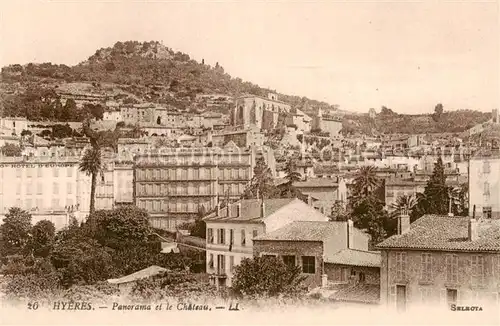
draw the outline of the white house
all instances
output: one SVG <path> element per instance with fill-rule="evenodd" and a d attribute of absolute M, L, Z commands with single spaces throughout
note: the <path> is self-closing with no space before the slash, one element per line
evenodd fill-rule
<path fill-rule="evenodd" d="M 288 198 L 284 199 L 266 199 L 262 200 L 256 199 L 243 200 L 217 210 L 204 218 L 207 226 L 207 235 L 206 239 L 207 273 L 211 275 L 211 281 L 217 286 L 231 286 L 234 269 L 244 258 L 253 258 L 253 239 L 260 235 L 276 230 L 294 221 L 328 221 L 328 218 L 317 210 L 297 198 Z"/>

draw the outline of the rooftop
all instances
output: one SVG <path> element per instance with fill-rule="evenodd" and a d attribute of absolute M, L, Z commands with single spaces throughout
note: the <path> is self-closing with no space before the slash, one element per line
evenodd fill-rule
<path fill-rule="evenodd" d="M 325 262 L 328 263 L 357 266 L 372 267 L 381 267 L 381 253 L 373 251 L 366 251 L 351 249 L 344 249 L 330 256 L 325 257 Z"/>
<path fill-rule="evenodd" d="M 260 221 L 262 217 L 260 216 L 261 210 L 261 200 L 257 199 L 244 199 L 246 200 L 241 200 L 235 204 L 232 204 L 227 207 L 221 208 L 218 213 L 213 212 L 205 217 L 204 220 L 209 222 L 242 221 Z M 265 217 L 269 216 L 281 208 L 298 199 L 294 198 L 283 198 L 278 199 L 263 199 L 265 209 L 264 210 Z M 241 204 L 241 210 L 239 216 L 236 215 L 237 204 Z M 229 215 L 227 214 L 229 209 Z"/>
<path fill-rule="evenodd" d="M 376 246 L 381 249 L 394 249 L 398 248 L 413 249 L 440 250 L 463 251 L 500 251 L 500 219 L 482 219 L 478 220 L 478 230 L 479 236 L 477 240 L 473 241 L 468 241 L 468 229 L 469 217 L 454 217 L 434 215 L 425 215 L 413 223 L 412 223 L 408 232 L 402 235 L 394 235 Z"/>
<path fill-rule="evenodd" d="M 120 284 L 127 283 L 154 276 L 167 271 L 167 269 L 154 265 L 144 269 L 117 279 L 108 279 L 108 282 L 112 284 Z"/>
<path fill-rule="evenodd" d="M 324 241 L 330 238 L 338 237 L 339 233 L 345 234 L 346 222 L 328 221 L 294 221 L 274 231 L 261 235 L 253 240 L 272 241 Z M 356 230 L 360 232 L 362 231 Z"/>
<path fill-rule="evenodd" d="M 313 178 L 303 181 L 299 181 L 294 183 L 294 187 L 300 188 L 304 188 L 325 187 L 338 187 L 338 182 L 337 178 Z"/>
<path fill-rule="evenodd" d="M 328 298 L 339 301 L 351 302 L 372 303 L 379 303 L 380 299 L 380 286 L 378 285 L 360 283 L 355 285 L 349 284 L 338 284 L 330 285 L 327 289 L 334 292 Z"/>

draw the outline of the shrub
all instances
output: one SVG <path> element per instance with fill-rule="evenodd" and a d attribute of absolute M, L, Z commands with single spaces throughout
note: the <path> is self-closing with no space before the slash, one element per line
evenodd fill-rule
<path fill-rule="evenodd" d="M 295 296 L 302 292 L 302 288 L 301 284 L 304 279 L 301 275 L 300 267 L 290 267 L 284 264 L 282 260 L 275 257 L 255 257 L 252 259 L 244 259 L 238 267 L 236 265 L 233 283 L 233 288 L 235 292 L 247 297 L 258 296 L 270 297 L 275 296 Z"/>

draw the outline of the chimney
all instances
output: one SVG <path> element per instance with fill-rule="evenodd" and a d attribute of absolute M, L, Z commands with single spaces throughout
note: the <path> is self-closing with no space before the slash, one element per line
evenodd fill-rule
<path fill-rule="evenodd" d="M 478 238 L 478 227 L 477 223 L 478 223 L 476 219 L 470 219 L 468 223 L 468 240 L 471 241 L 476 241 Z"/>
<path fill-rule="evenodd" d="M 307 204 L 310 206 L 312 206 L 312 199 L 311 195 L 308 195 L 307 198 Z"/>
<path fill-rule="evenodd" d="M 260 216 L 261 218 L 265 217 L 265 204 L 263 198 L 260 203 Z"/>
<path fill-rule="evenodd" d="M 347 235 L 347 247 L 348 249 L 352 249 L 353 248 L 354 236 L 354 228 L 353 221 L 349 218 L 347 221 L 346 225 Z"/>
<path fill-rule="evenodd" d="M 400 235 L 404 234 L 409 231 L 410 227 L 410 218 L 406 209 L 403 211 L 399 217 L 398 222 L 398 235 Z"/>

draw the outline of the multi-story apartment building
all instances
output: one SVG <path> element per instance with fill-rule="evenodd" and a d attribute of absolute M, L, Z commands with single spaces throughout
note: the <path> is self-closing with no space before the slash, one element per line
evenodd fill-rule
<path fill-rule="evenodd" d="M 245 128 L 245 129 L 250 127 L 255 126 L 259 129 L 271 130 L 277 126 L 280 114 L 284 115 L 290 112 L 291 108 L 289 104 L 279 101 L 277 95 L 270 93 L 267 98 L 256 96 L 246 96 L 240 97 L 235 100 L 235 106 L 232 113 L 231 122 L 232 126 L 239 126 Z"/>
<path fill-rule="evenodd" d="M 221 149 L 215 148 L 176 148 L 164 149 L 161 154 L 137 156 L 135 160 L 134 201 L 137 206 L 145 209 L 150 213 L 152 225 L 159 228 L 175 230 L 178 225 L 190 220 L 202 210 L 207 211 L 215 207 L 218 199 L 227 199 L 231 201 L 239 198 L 252 177 L 255 160 L 254 152 L 249 149 L 240 149 L 236 147 L 226 147 Z"/>
<path fill-rule="evenodd" d="M 3 157 L 0 163 L 0 214 L 6 214 L 10 207 L 19 207 L 32 213 L 34 224 L 39 219 L 48 218 L 52 215 L 60 216 L 61 220 L 53 220 L 57 227 L 63 227 L 67 221 L 67 216 L 61 212 L 74 212 L 79 217 L 88 213 L 90 197 L 90 177 L 78 171 L 79 157 L 23 157 L 7 158 Z"/>
<path fill-rule="evenodd" d="M 467 217 L 457 217 L 425 215 L 410 225 L 409 216 L 402 215 L 399 220 L 398 233 L 382 242 L 377 247 L 382 250 L 381 281 L 381 302 L 400 310 L 415 308 L 427 308 L 441 304 L 445 307 L 452 304 L 482 306 L 493 304 L 497 310 L 500 284 L 500 244 L 498 236 L 500 232 L 500 220 L 488 219 L 471 219 Z"/>
<path fill-rule="evenodd" d="M 258 199 L 240 200 L 221 209 L 219 208 L 204 218 L 207 226 L 206 249 L 207 273 L 211 274 L 211 281 L 218 287 L 231 286 L 234 269 L 243 259 L 253 257 L 253 239 L 265 233 L 274 231 L 294 221 L 328 221 L 327 217 L 312 207 L 300 200 L 295 198 L 269 199 L 262 200 Z"/>
<path fill-rule="evenodd" d="M 133 161 L 120 161 L 109 158 L 103 162 L 103 169 L 97 180 L 95 205 L 96 209 L 113 209 L 116 205 L 123 204 L 133 204 Z"/>
<path fill-rule="evenodd" d="M 493 218 L 500 218 L 500 151 L 486 150 L 482 150 L 470 159 L 469 168 L 469 205 L 470 215 L 477 214 L 475 215 Z M 475 207 L 476 212 L 473 212 Z"/>

